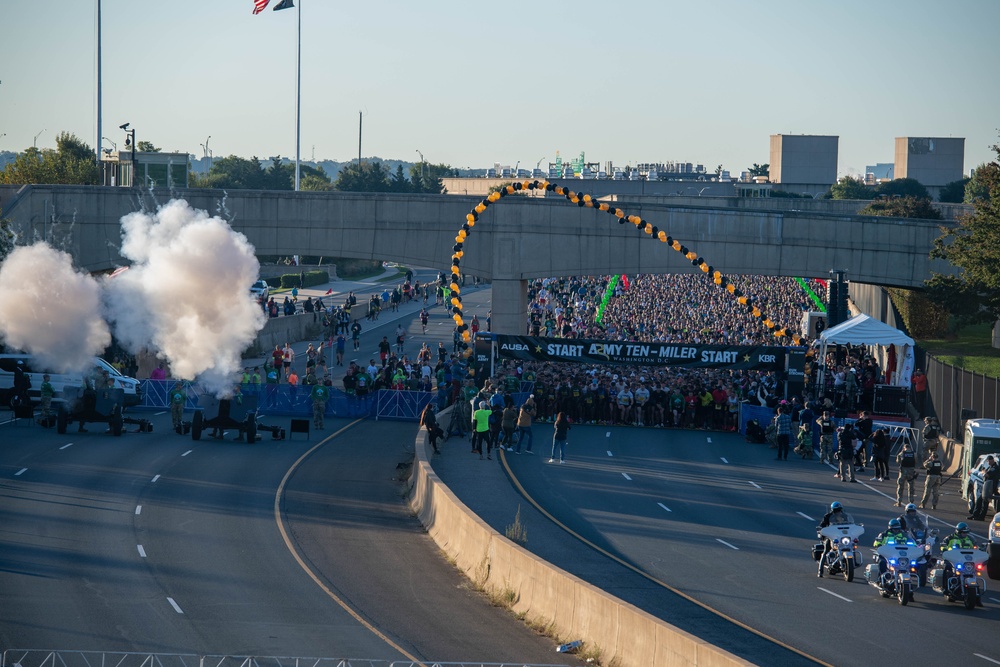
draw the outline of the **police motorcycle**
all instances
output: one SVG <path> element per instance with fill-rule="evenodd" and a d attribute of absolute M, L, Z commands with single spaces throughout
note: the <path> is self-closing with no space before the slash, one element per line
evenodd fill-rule
<path fill-rule="evenodd" d="M 979 548 L 954 548 L 942 551 L 938 564 L 948 563 L 950 567 L 936 567 L 929 573 L 933 590 L 946 596 L 949 602 L 961 600 L 968 611 L 976 607 L 986 590 L 986 584 L 983 575 L 989 555 Z"/>
<path fill-rule="evenodd" d="M 865 580 L 878 590 L 884 598 L 896 597 L 900 605 L 904 606 L 912 600 L 919 581 L 918 569 L 920 560 L 924 553 L 924 548 L 910 541 L 901 543 L 891 540 L 872 551 L 876 561 L 865 568 Z M 885 571 L 880 573 L 879 558 L 884 559 Z"/>
<path fill-rule="evenodd" d="M 813 550 L 814 560 L 818 561 L 823 560 L 824 567 L 831 576 L 842 574 L 846 582 L 853 582 L 856 565 L 862 564 L 862 558 L 858 546 L 858 538 L 865 532 L 862 524 L 847 523 L 843 524 L 834 524 L 824 527 L 817 527 L 817 536 L 829 540 L 831 548 L 824 556 L 824 543 L 814 545 Z"/>

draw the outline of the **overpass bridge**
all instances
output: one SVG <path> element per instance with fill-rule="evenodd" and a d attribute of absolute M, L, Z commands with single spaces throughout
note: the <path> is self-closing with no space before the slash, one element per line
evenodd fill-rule
<path fill-rule="evenodd" d="M 93 186 L 28 185 L 4 196 L 3 211 L 24 244 L 43 239 L 72 255 L 79 269 L 94 271 L 127 264 L 119 253 L 121 216 L 142 209 L 150 210 L 174 197 L 187 200 L 191 206 L 221 216 L 249 239 L 261 256 L 302 254 L 395 261 L 409 265 L 448 268 L 456 234 L 479 198 L 451 195 L 411 195 L 327 192 L 232 191 L 195 189 L 147 190 Z M 629 214 L 639 215 L 680 241 L 724 274 L 820 277 L 834 268 L 844 269 L 850 281 L 900 287 L 919 287 L 934 272 L 947 273 L 953 269 L 946 262 L 928 258 L 934 239 L 940 236 L 940 222 L 791 209 L 769 210 L 710 206 L 707 200 L 696 202 L 614 202 Z M 664 244 L 607 214 L 568 203 L 563 199 L 514 196 L 490 205 L 470 234 L 462 261 L 464 273 L 493 281 L 493 331 L 523 334 L 527 299 L 526 281 L 537 277 L 626 273 L 674 273 L 698 270 Z M 565 184 L 585 190 L 586 182 Z"/>

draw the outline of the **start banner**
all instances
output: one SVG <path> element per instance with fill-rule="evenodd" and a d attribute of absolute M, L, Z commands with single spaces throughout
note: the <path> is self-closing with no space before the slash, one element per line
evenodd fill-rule
<path fill-rule="evenodd" d="M 522 336 L 495 334 L 498 357 L 539 361 L 555 361 L 591 364 L 618 364 L 747 370 L 781 371 L 785 369 L 786 348 L 774 346 L 740 346 L 663 343 L 644 343 Z"/>

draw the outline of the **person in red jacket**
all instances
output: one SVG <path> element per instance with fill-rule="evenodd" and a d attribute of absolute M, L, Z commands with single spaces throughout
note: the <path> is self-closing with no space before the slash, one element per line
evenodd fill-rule
<path fill-rule="evenodd" d="M 915 404 L 919 413 L 921 419 L 925 413 L 927 388 L 927 377 L 921 369 L 916 369 L 911 378 L 911 383 L 914 394 Z"/>

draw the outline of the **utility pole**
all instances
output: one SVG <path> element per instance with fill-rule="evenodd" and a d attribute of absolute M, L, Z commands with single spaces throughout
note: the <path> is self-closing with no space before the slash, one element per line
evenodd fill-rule
<path fill-rule="evenodd" d="M 362 119 L 363 121 L 362 111 L 359 110 L 359 140 L 358 161 L 358 165 L 360 169 L 362 158 Z"/>

